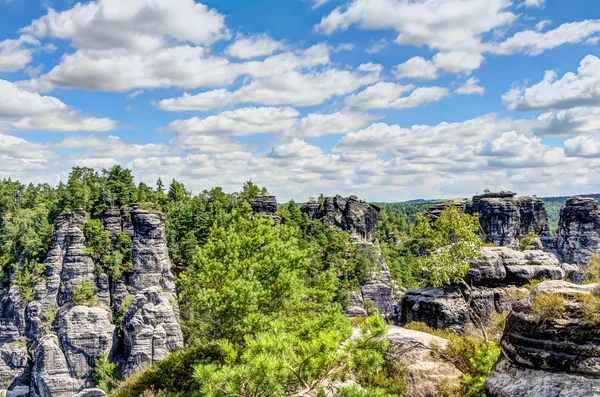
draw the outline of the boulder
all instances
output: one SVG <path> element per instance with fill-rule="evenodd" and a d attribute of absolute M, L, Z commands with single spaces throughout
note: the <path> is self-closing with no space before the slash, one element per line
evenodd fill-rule
<path fill-rule="evenodd" d="M 523 300 L 516 304 L 508 317 L 504 334 L 501 341 L 502 356 L 485 383 L 488 396 L 600 396 L 600 330 L 597 317 L 589 315 L 597 311 L 597 299 L 596 294 L 600 285 L 596 284 L 582 286 L 558 280 L 539 283 L 533 290 L 530 299 Z M 553 316 L 545 316 L 535 309 L 536 298 L 556 296 L 563 301 L 564 311 L 557 306 Z"/>
<path fill-rule="evenodd" d="M 30 392 L 32 397 L 71 397 L 85 386 L 81 381 L 71 376 L 67 361 L 59 344 L 58 337 L 54 334 L 46 334 L 41 340 L 35 351 L 34 362 L 32 373 L 31 386 Z"/>
<path fill-rule="evenodd" d="M 500 286 L 512 284 L 517 285 L 523 285 L 534 279 L 562 279 L 572 277 L 578 269 L 574 266 L 562 263 L 554 254 L 538 250 L 517 251 L 506 247 L 483 247 L 481 251 L 481 257 L 471 263 L 471 267 L 465 279 L 469 283 L 475 285 Z"/>
<path fill-rule="evenodd" d="M 563 260 L 563 261 L 582 266 L 586 265 L 594 254 L 600 253 L 600 210 L 598 206 L 598 202 L 592 198 L 570 197 L 561 209 L 556 235 L 556 247 Z"/>
<path fill-rule="evenodd" d="M 439 395 L 438 386 L 442 382 L 456 387 L 460 387 L 463 374 L 453 365 L 432 352 L 432 348 L 444 349 L 448 342 L 447 340 L 430 334 L 411 330 L 395 326 L 390 326 L 387 336 L 390 343 L 390 347 L 384 359 L 404 363 L 409 373 L 409 380 L 408 385 L 410 396 L 415 397 L 425 397 Z"/>

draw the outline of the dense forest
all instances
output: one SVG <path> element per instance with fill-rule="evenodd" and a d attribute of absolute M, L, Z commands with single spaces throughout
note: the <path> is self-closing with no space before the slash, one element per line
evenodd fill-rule
<path fill-rule="evenodd" d="M 176 278 L 185 348 L 124 381 L 116 365 L 107 358 L 96 359 L 94 375 L 98 386 L 115 396 L 235 396 L 326 395 L 326 386 L 352 378 L 356 383 L 339 390 L 343 396 L 406 396 L 409 375 L 401 365 L 383 358 L 390 354 L 384 319 L 371 309 L 366 317 L 350 319 L 345 315 L 349 302 L 349 292 L 358 289 L 374 269 L 368 254 L 352 243 L 349 234 L 326 225 L 322 219 L 310 220 L 294 200 L 279 204 L 280 225 L 268 217 L 252 214 L 251 201 L 269 192 L 248 180 L 239 192 L 227 193 L 218 187 L 195 194 L 175 179 L 167 185 L 159 178 L 154 186 L 135 182 L 131 171 L 118 165 L 100 171 L 75 166 L 66 181 L 57 186 L 25 184 L 7 178 L 0 182 L 0 256 L 3 296 L 10 283 L 19 286 L 25 303 L 34 299 L 33 285 L 45 274 L 44 260 L 53 241 L 53 223 L 64 210 L 81 208 L 92 215 L 85 225 L 86 255 L 92 258 L 98 272 L 116 280 L 131 271 L 131 238 L 121 232 L 115 239 L 100 221 L 101 212 L 109 208 L 126 208 L 131 202 L 164 214 L 170 260 Z M 378 246 L 397 285 L 403 288 L 457 284 L 469 269 L 468 259 L 482 246 L 477 218 L 462 214 L 452 205 L 435 224 L 421 214 L 432 202 L 422 202 L 382 204 L 377 231 Z M 483 336 L 444 334 L 451 342 L 443 353 L 465 373 L 461 389 L 445 390 L 446 395 L 483 396 L 483 380 L 500 353 L 495 340 L 488 341 L 486 331 Z M 80 285 L 71 298 L 75 304 L 94 305 L 93 285 Z M 354 327 L 360 335 L 350 340 Z M 423 330 L 422 325 L 414 324 L 415 329 Z M 548 203 L 561 203 L 559 198 Z"/>

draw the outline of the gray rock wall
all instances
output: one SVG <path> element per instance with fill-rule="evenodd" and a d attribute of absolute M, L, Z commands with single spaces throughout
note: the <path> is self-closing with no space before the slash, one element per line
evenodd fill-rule
<path fill-rule="evenodd" d="M 119 280 L 112 280 L 105 274 L 99 274 L 91 258 L 85 255 L 86 243 L 83 229 L 90 215 L 81 210 L 66 211 L 57 217 L 54 227 L 54 242 L 46 257 L 43 277 L 33 286 L 34 298 L 27 304 L 23 303 L 19 287 L 13 284 L 0 300 L 0 393 L 5 390 L 12 396 L 48 397 L 103 396 L 103 392 L 94 388 L 93 369 L 98 357 L 107 356 L 121 365 L 126 375 L 130 375 L 144 366 L 166 357 L 173 349 L 183 345 L 174 285 L 167 248 L 167 243 L 162 214 L 155 211 L 147 211 L 135 206 L 125 210 L 110 209 L 100 215 L 105 227 L 115 235 L 123 232 L 133 237 L 132 258 L 134 273 Z M 94 303 L 89 306 L 76 306 L 72 300 L 73 293 L 82 280 L 91 283 L 97 287 Z M 134 296 L 122 319 L 123 332 L 120 340 L 112 317 L 118 314 L 122 303 L 127 295 Z"/>
<path fill-rule="evenodd" d="M 564 261 L 576 264 L 582 266 L 586 265 L 594 254 L 600 253 L 600 211 L 597 201 L 592 198 L 571 197 L 561 209 L 558 227 L 556 233 L 556 246 L 559 253 Z"/>

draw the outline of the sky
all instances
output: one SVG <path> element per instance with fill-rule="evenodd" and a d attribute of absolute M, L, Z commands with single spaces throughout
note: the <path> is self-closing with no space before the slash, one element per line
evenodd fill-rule
<path fill-rule="evenodd" d="M 336 194 L 353 194 L 370 201 L 402 201 L 411 199 L 468 197 L 487 189 L 548 196 L 600 192 L 600 2 L 593 0 L 245 0 L 101 0 L 79 3 L 68 0 L 0 0 L 0 178 L 14 178 L 26 182 L 55 184 L 66 179 L 73 165 L 103 169 L 118 163 L 131 169 L 137 182 L 178 179 L 195 193 L 216 186 L 235 192 L 249 179 L 266 188 L 281 201 Z"/>

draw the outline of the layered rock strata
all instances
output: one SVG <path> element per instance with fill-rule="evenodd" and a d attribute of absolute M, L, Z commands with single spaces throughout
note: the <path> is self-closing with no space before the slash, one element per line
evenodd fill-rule
<path fill-rule="evenodd" d="M 564 261 L 583 266 L 587 264 L 594 254 L 600 254 L 600 210 L 598 206 L 598 202 L 592 198 L 571 197 L 561 209 L 558 227 L 556 233 L 556 248 Z"/>
<path fill-rule="evenodd" d="M 530 298 L 522 300 L 514 306 L 508 318 L 501 342 L 502 355 L 486 381 L 486 392 L 489 397 L 570 396 L 600 396 L 600 335 L 597 291 L 600 285 L 577 285 L 562 281 L 547 281 L 537 285 L 533 290 Z M 551 307 L 544 308 L 543 302 L 552 302 Z"/>

